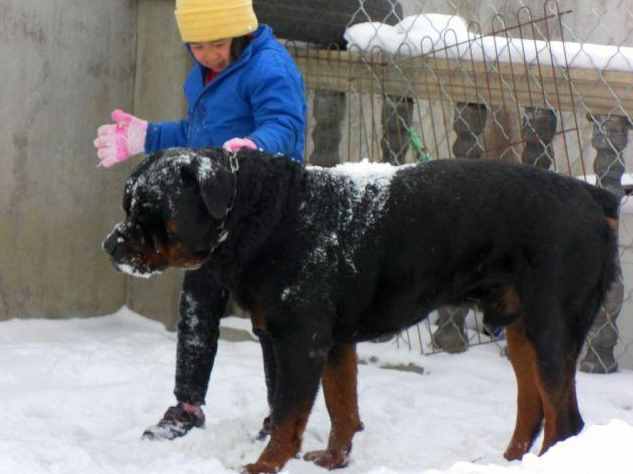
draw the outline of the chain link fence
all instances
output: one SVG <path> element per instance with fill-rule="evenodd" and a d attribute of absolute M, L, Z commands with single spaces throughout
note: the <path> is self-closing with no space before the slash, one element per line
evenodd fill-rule
<path fill-rule="evenodd" d="M 357 4 L 350 15 L 344 40 L 318 44 L 288 41 L 287 45 L 304 73 L 311 107 L 306 156 L 310 164 L 325 166 L 362 159 L 398 163 L 452 158 L 497 159 L 524 163 L 595 182 L 622 197 L 620 239 L 622 276 L 614 286 L 591 331 L 580 370 L 606 374 L 622 366 L 633 368 L 633 323 L 627 315 L 633 308 L 631 278 L 633 270 L 633 208 L 626 193 L 633 187 L 626 171 L 632 151 L 627 145 L 633 107 L 633 47 L 633 28 L 627 26 L 633 19 L 633 2 L 618 2 L 618 13 L 613 19 L 604 10 L 612 5 L 580 1 L 496 1 L 350 0 Z M 439 351 L 460 352 L 470 345 L 497 341 L 502 334 L 495 328 L 484 328 L 479 314 L 471 308 L 442 308 L 428 320 L 394 337 L 393 343 L 429 354 Z"/>

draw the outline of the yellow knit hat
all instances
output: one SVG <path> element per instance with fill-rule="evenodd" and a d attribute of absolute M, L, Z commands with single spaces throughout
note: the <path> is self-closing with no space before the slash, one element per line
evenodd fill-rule
<path fill-rule="evenodd" d="M 182 41 L 187 43 L 194 42 L 204 42 L 227 38 L 233 38 L 245 35 L 256 30 L 259 25 L 252 6 L 252 0 L 176 0 L 176 7 L 175 14 Z"/>

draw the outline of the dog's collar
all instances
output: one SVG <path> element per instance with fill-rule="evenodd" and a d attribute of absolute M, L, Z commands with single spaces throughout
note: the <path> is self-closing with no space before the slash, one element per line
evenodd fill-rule
<path fill-rule="evenodd" d="M 229 152 L 227 158 L 226 165 L 233 177 L 233 195 L 230 202 L 220 223 L 217 228 L 218 232 L 218 237 L 215 244 L 212 247 L 209 253 L 210 257 L 216 249 L 228 238 L 229 232 L 226 228 L 226 224 L 237 199 L 238 189 L 238 183 L 239 161 L 237 157 L 237 152 Z"/>

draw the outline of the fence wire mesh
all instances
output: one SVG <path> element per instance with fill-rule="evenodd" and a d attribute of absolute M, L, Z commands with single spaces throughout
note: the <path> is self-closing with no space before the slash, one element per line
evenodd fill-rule
<path fill-rule="evenodd" d="M 343 161 L 371 160 L 398 163 L 450 158 L 496 159 L 520 162 L 589 180 L 622 196 L 620 243 L 621 278 L 613 288 L 590 333 L 580 370 L 603 373 L 615 371 L 619 362 L 633 369 L 633 322 L 628 314 L 632 309 L 633 277 L 633 208 L 627 195 L 633 184 L 626 173 L 632 150 L 627 146 L 633 106 L 633 32 L 628 25 L 633 19 L 633 0 L 599 4 L 589 1 L 499 1 L 349 0 L 358 3 L 351 13 L 344 41 L 321 44 L 286 42 L 305 76 L 310 109 L 306 156 L 308 163 L 327 167 Z M 483 328 L 481 315 L 471 308 L 441 308 L 432 318 L 392 338 L 394 344 L 429 354 L 439 351 L 459 352 L 469 345 L 498 341 L 499 335 L 495 328 Z"/>

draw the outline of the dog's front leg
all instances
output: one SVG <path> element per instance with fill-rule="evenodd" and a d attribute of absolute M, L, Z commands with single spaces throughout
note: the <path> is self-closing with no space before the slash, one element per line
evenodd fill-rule
<path fill-rule="evenodd" d="M 357 392 L 357 358 L 355 344 L 336 344 L 331 350 L 324 371 L 322 380 L 325 399 L 331 422 L 331 429 L 327 449 L 307 453 L 303 458 L 328 469 L 340 468 L 346 466 L 352 446 L 352 439 L 355 433 L 363 429 L 358 411 Z"/>
<path fill-rule="evenodd" d="M 277 381 L 276 370 L 276 364 L 272 338 L 266 327 L 263 308 L 256 308 L 250 312 L 253 326 L 253 331 L 259 339 L 262 350 L 265 379 L 269 412 L 263 421 L 262 426 L 257 436 L 257 440 L 264 440 L 271 434 L 272 424 L 270 413 L 271 413 L 274 400 L 275 386 Z"/>
<path fill-rule="evenodd" d="M 300 450 L 302 438 L 309 415 L 317 393 L 322 370 L 330 348 L 329 338 L 324 338 L 322 331 L 312 328 L 303 328 L 299 331 L 286 332 L 282 335 L 273 334 L 273 343 L 277 372 L 277 380 L 272 409 L 272 432 L 269 442 L 256 463 L 245 466 L 244 471 L 249 474 L 272 473 L 280 471 L 288 460 L 296 456 Z"/>

